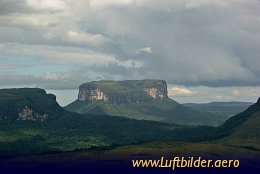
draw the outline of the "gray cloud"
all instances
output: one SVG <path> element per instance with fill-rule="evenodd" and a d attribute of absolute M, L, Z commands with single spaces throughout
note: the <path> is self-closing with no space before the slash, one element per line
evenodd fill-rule
<path fill-rule="evenodd" d="M 0 15 L 7 15 L 13 13 L 26 13 L 31 12 L 30 8 L 26 6 L 26 1 L 24 0 L 1 0 L 0 3 Z"/>
<path fill-rule="evenodd" d="M 0 78 L 3 85 L 21 85 L 23 79 L 24 84 L 40 86 L 47 88 L 74 88 L 85 81 L 107 79 L 131 79 L 154 78 L 164 79 L 173 84 L 179 84 L 187 86 L 260 86 L 260 71 L 258 67 L 260 63 L 260 35 L 258 31 L 260 27 L 259 9 L 260 5 L 259 1 L 253 0 L 246 1 L 242 0 L 217 1 L 203 0 L 178 0 L 174 1 L 140 0 L 125 0 L 121 1 L 115 0 L 98 1 L 86 0 L 73 1 L 69 0 L 48 0 L 44 1 L 36 0 L 8 0 L 1 0 L 0 5 L 0 59 L 20 56 L 21 60 L 27 57 L 31 58 L 34 65 L 42 65 L 43 69 L 46 67 L 43 73 L 38 73 L 36 69 L 29 73 L 20 73 L 31 66 L 24 63 L 22 67 L 5 62 L 1 66 Z M 57 66 L 57 70 L 48 69 L 49 65 Z M 62 66 L 70 66 L 69 70 L 60 70 Z M 21 69 L 18 73 L 16 68 Z"/>

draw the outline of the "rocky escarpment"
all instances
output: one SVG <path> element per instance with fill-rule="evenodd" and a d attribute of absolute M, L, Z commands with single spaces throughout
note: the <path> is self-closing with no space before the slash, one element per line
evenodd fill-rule
<path fill-rule="evenodd" d="M 128 81 L 96 81 L 83 84 L 79 87 L 78 99 L 65 107 L 66 110 L 82 114 L 101 115 L 117 116 L 140 120 L 149 120 L 162 122 L 189 125 L 218 125 L 224 122 L 219 115 L 206 112 L 201 112 L 182 105 L 168 97 L 167 92 L 167 85 L 165 81 L 161 80 L 130 80 Z"/>
<path fill-rule="evenodd" d="M 40 121 L 44 121 L 48 119 L 48 114 L 39 114 L 33 111 L 34 110 L 30 108 L 29 109 L 26 105 L 25 108 L 21 109 L 22 110 L 18 109 L 19 112 L 18 115 L 19 116 L 17 120 L 25 120 Z"/>
<path fill-rule="evenodd" d="M 51 94 L 47 94 L 45 90 L 36 88 L 21 88 L 19 89 L 0 89 L 0 121 L 8 121 L 21 120 L 26 121 L 24 120 L 39 121 L 44 121 L 59 115 L 63 110 L 56 101 L 56 97 Z"/>
<path fill-rule="evenodd" d="M 80 86 L 79 88 L 78 101 L 87 101 L 94 102 L 92 101 L 102 100 L 108 103 L 113 104 L 137 103 L 154 99 L 157 100 L 164 100 L 168 99 L 167 90 L 167 85 L 165 81 L 161 80 L 131 80 L 127 81 L 98 81 L 86 83 Z"/>

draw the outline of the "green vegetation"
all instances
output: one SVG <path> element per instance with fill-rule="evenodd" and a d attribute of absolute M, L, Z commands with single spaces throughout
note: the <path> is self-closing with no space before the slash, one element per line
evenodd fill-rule
<path fill-rule="evenodd" d="M 165 123 L 170 123 L 186 125 L 204 125 L 217 126 L 223 123 L 227 119 L 220 116 L 210 112 L 200 111 L 186 107 L 167 97 L 167 85 L 165 81 L 161 80 L 129 80 L 127 81 L 96 81 L 83 84 L 79 87 L 81 91 L 87 90 L 88 91 L 95 89 L 98 89 L 103 92 L 109 98 L 113 98 L 113 101 L 119 100 L 121 102 L 109 102 L 101 100 L 96 100 L 92 101 L 86 100 L 84 101 L 80 100 L 76 100 L 64 108 L 68 110 L 76 113 L 84 114 L 105 115 L 126 117 L 128 118 L 140 120 L 148 120 L 157 121 Z M 151 93 L 155 93 L 159 95 L 163 96 L 163 99 L 154 98 L 146 93 L 143 89 L 149 89 Z"/>
<path fill-rule="evenodd" d="M 234 155 L 241 156 L 248 158 L 248 156 L 259 157 L 260 153 L 260 98 L 257 103 L 251 106 L 243 112 L 233 117 L 227 121 L 223 125 L 216 128 L 208 127 L 185 128 L 181 131 L 183 136 L 191 140 L 192 141 L 157 141 L 139 144 L 137 145 L 129 145 L 116 148 L 104 153 L 108 156 L 113 156 L 113 154 L 120 154 L 120 156 L 124 156 L 128 157 L 130 155 L 139 153 L 152 155 L 153 154 L 165 155 L 166 156 L 170 154 L 179 155 L 177 154 L 183 155 L 196 154 L 200 156 L 202 155 L 211 156 L 227 156 L 229 157 Z"/>
<path fill-rule="evenodd" d="M 94 115 L 82 115 L 66 111 L 57 104 L 53 95 L 46 94 L 45 90 L 37 89 L 12 89 L 8 90 L 0 90 L 1 97 L 0 104 L 1 107 L 0 114 L 4 116 L 0 123 L 0 154 L 4 155 L 11 154 L 30 154 L 46 152 L 61 151 L 70 151 L 78 149 L 88 149 L 94 147 L 98 147 L 127 144 L 146 141 L 171 139 L 172 137 L 178 138 L 178 135 L 175 135 L 173 130 L 179 128 L 179 126 L 157 123 L 159 122 L 141 121 L 133 120 L 125 118 Z M 26 106 L 27 106 L 40 113 L 48 113 L 50 117 L 45 122 L 26 120 L 28 121 L 17 120 L 18 116 L 18 110 Z"/>
<path fill-rule="evenodd" d="M 241 147 L 260 151 L 260 103 L 258 99 L 258 102 L 247 109 L 247 110 L 228 120 L 221 128 L 226 130 L 229 131 L 229 136 L 224 138 L 222 141 L 225 144 L 231 145 L 237 147 Z"/>
<path fill-rule="evenodd" d="M 172 123 L 184 125 L 210 125 L 214 126 L 219 125 L 223 122 L 223 118 L 220 116 L 205 112 L 198 111 L 184 106 L 170 99 L 162 101 L 158 101 L 154 100 L 147 102 L 120 104 L 115 105 L 107 103 L 101 100 L 101 101 L 90 102 L 78 101 L 78 100 L 66 107 L 68 110 L 83 114 L 102 114 L 102 115 L 106 114 L 112 116 L 122 116 L 133 119 L 142 120 L 150 120 L 162 122 Z"/>
<path fill-rule="evenodd" d="M 32 109 L 39 114 L 48 114 L 52 116 L 57 116 L 62 109 L 59 106 L 54 95 L 50 94 L 46 94 L 46 91 L 42 89 L 34 88 L 23 88 L 19 89 L 1 89 L 0 92 L 0 120 L 7 121 L 11 121 L 17 119 L 18 113 L 21 109 L 26 107 L 26 106 Z"/>
<path fill-rule="evenodd" d="M 3 115 L 3 111 L 7 119 L 0 121 L 0 155 L 4 156 L 22 154 L 36 154 L 49 152 L 66 151 L 70 151 L 97 148 L 105 148 L 153 141 L 166 142 L 180 142 L 188 145 L 193 142 L 212 142 L 224 146 L 240 147 L 253 150 L 259 150 L 259 132 L 260 122 L 259 118 L 260 108 L 260 103 L 259 101 L 240 114 L 228 120 L 222 126 L 218 127 L 201 126 L 197 127 L 187 126 L 180 126 L 171 124 L 167 124 L 151 121 L 137 120 L 120 117 L 112 117 L 104 115 L 82 115 L 75 113 L 69 112 L 63 109 L 57 104 L 53 95 L 46 94 L 45 90 L 33 89 L 16 89 L 12 90 L 0 91 L 0 93 L 3 97 L 0 101 L 1 110 L 0 114 Z M 17 116 L 12 110 L 18 110 L 14 107 L 26 106 L 25 105 L 35 108 L 39 112 L 47 110 L 51 117 L 44 122 L 36 121 L 25 121 L 17 120 Z"/>
<path fill-rule="evenodd" d="M 0 136 L 0 154 L 30 154 L 54 151 L 70 151 L 78 149 L 88 149 L 94 147 L 110 146 L 115 144 L 120 145 L 155 140 L 176 139 L 180 137 L 174 133 L 174 129 L 178 129 L 179 126 L 170 125 L 153 122 L 132 120 L 124 118 L 92 115 L 82 115 L 66 112 L 64 112 L 62 116 L 56 119 L 49 121 L 42 122 L 32 121 L 22 121 L 2 122 L 0 126 L 1 133 Z"/>
<path fill-rule="evenodd" d="M 230 156 L 238 153 L 253 154 L 260 154 L 260 152 L 253 151 L 249 151 L 246 149 L 225 145 L 215 142 L 191 142 L 187 143 L 187 142 L 165 141 L 154 141 L 156 142 L 151 142 L 135 145 L 128 145 L 115 148 L 108 151 L 104 152 L 108 156 L 113 156 L 113 154 L 120 154 L 120 157 L 127 155 L 131 155 L 129 158 L 131 159 L 134 154 L 139 155 L 137 154 L 142 154 L 153 155 L 158 154 L 158 156 L 162 156 L 167 157 L 167 156 L 172 157 L 172 155 L 178 156 L 182 156 L 186 155 L 191 156 L 199 155 L 197 156 L 205 155 L 209 155 L 216 156 L 214 155 L 223 156 Z"/>

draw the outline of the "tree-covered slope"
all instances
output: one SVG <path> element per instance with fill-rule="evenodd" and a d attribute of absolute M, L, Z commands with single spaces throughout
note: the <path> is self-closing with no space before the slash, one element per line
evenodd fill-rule
<path fill-rule="evenodd" d="M 47 94 L 44 90 L 38 89 L 11 89 L 9 90 L 0 90 L 1 97 L 0 108 L 0 114 L 6 117 L 0 121 L 0 155 L 5 156 L 20 154 L 34 154 L 46 152 L 63 151 L 71 151 L 80 149 L 103 148 L 119 145 L 133 144 L 151 141 L 160 141 L 164 142 L 166 140 L 178 142 L 190 142 L 213 141 L 218 140 L 223 143 L 230 144 L 233 146 L 242 146 L 255 149 L 259 149 L 259 130 L 259 101 L 243 112 L 225 122 L 222 126 L 218 127 L 201 126 L 197 127 L 179 126 L 151 121 L 137 120 L 120 117 L 113 117 L 105 115 L 83 115 L 66 111 L 58 105 L 53 95 Z M 31 119 L 19 120 L 19 109 L 27 106 L 34 111 L 23 113 L 30 118 L 31 114 L 49 114 L 49 117 L 44 120 Z"/>
<path fill-rule="evenodd" d="M 225 130 L 228 132 L 229 136 L 224 138 L 223 141 L 224 142 L 231 145 L 235 146 L 244 147 L 251 149 L 253 149 L 260 150 L 260 99 L 259 97 L 258 101 L 243 112 L 233 117 L 225 122 L 220 128 Z"/>
<path fill-rule="evenodd" d="M 51 119 L 56 116 L 60 114 L 59 113 L 63 111 L 63 110 L 58 104 L 56 101 L 56 97 L 54 95 L 50 94 L 46 94 L 46 91 L 42 89 L 34 88 L 22 88 L 18 89 L 1 89 L 0 92 L 0 122 L 3 121 L 13 121 L 19 119 L 19 113 L 22 113 L 24 108 L 28 108 L 34 112 L 30 115 L 37 115 L 35 114 L 41 115 L 45 114 L 48 115 L 49 119 Z"/>
<path fill-rule="evenodd" d="M 0 155 L 23 154 L 30 154 L 46 152 L 61 151 L 71 151 L 79 149 L 88 149 L 94 147 L 103 147 L 115 145 L 121 145 L 153 140 L 180 139 L 179 135 L 175 133 L 175 129 L 181 128 L 181 126 L 171 125 L 148 121 L 140 121 L 119 117 L 113 117 L 97 115 L 82 115 L 66 111 L 58 105 L 53 95 L 47 94 L 44 90 L 38 89 L 11 89 L 7 90 L 0 90 L 1 97 L 0 106 L 0 115 L 5 115 L 5 118 L 0 121 Z M 29 118 L 35 113 L 40 114 L 48 113 L 49 117 L 44 120 L 31 119 L 23 120 L 19 119 L 19 110 L 25 107 L 31 108 L 32 112 L 23 113 Z"/>
<path fill-rule="evenodd" d="M 136 103 L 120 104 L 116 105 L 110 104 L 103 101 L 88 102 L 80 101 L 76 101 L 64 108 L 81 114 L 87 114 L 104 115 L 104 114 L 112 116 L 120 116 L 140 120 L 149 120 L 162 122 L 167 123 L 172 123 L 186 125 L 208 125 L 215 126 L 219 125 L 224 122 L 223 118 L 221 116 L 202 111 L 198 111 L 182 105 L 170 99 L 162 101 L 151 100 L 151 101 Z"/>

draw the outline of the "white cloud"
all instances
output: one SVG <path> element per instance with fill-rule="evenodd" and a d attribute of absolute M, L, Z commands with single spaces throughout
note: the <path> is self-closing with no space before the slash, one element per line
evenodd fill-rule
<path fill-rule="evenodd" d="M 63 0 L 11 0 L 13 1 L 7 3 L 3 2 L 4 7 L 3 8 L 9 9 L 11 13 L 8 13 L 8 10 L 0 16 L 0 25 L 3 26 L 23 28 L 23 27 L 30 28 L 30 29 L 36 27 L 40 28 L 41 27 L 51 27 L 56 25 L 59 23 L 63 22 L 63 19 L 66 18 L 71 17 L 71 11 L 70 9 Z"/>
<path fill-rule="evenodd" d="M 92 8 L 97 9 L 101 9 L 106 7 L 115 6 L 125 6 L 129 5 L 142 3 L 144 0 L 117 0 L 89 0 L 89 3 Z"/>
<path fill-rule="evenodd" d="M 65 10 L 66 6 L 65 2 L 62 0 L 26 0 L 28 6 L 36 10 L 44 10 L 57 11 L 61 11 Z"/>
<path fill-rule="evenodd" d="M 222 7 L 222 8 L 227 6 L 230 2 L 222 0 L 215 1 L 209 0 L 182 0 L 181 4 L 182 2 L 184 6 L 184 7 L 188 9 L 198 9 L 209 6 L 213 6 Z"/>
<path fill-rule="evenodd" d="M 220 95 L 215 97 L 216 100 L 225 101 L 229 101 L 233 99 L 233 97 L 231 96 L 224 96 Z"/>
<path fill-rule="evenodd" d="M 43 38 L 47 39 L 48 40 L 54 39 L 56 37 L 54 33 L 50 32 L 46 32 L 48 33 L 43 34 Z"/>
<path fill-rule="evenodd" d="M 101 46 L 107 43 L 108 42 L 110 42 L 110 39 L 105 37 L 101 34 L 94 34 L 77 30 L 70 30 L 66 31 L 66 29 L 55 28 L 47 32 L 42 35 L 43 38 L 49 41 L 57 41 L 57 40 L 61 42 L 61 44 L 68 44 L 71 46 L 79 47 L 83 46 L 87 47 L 91 46 L 95 47 L 96 46 Z"/>
<path fill-rule="evenodd" d="M 131 60 L 122 61 L 118 60 L 116 62 L 117 65 L 127 68 L 139 68 L 143 67 L 143 63 L 139 61 L 133 60 L 129 59 Z"/>
<path fill-rule="evenodd" d="M 139 53 L 143 52 L 151 54 L 152 52 L 152 47 L 145 47 L 140 49 L 136 52 Z"/>
<path fill-rule="evenodd" d="M 194 91 L 192 91 L 186 88 L 182 87 L 173 87 L 168 90 L 169 96 L 191 96 L 196 94 L 196 92 Z"/>
<path fill-rule="evenodd" d="M 33 57 L 32 62 L 43 67 L 50 64 L 57 65 L 68 65 L 73 69 L 82 68 L 82 72 L 91 69 L 93 76 L 103 79 L 117 77 L 121 79 L 138 78 L 155 78 L 164 79 L 168 82 L 178 85 L 196 86 L 200 85 L 211 86 L 255 86 L 260 84 L 259 55 L 260 39 L 258 31 L 260 27 L 259 9 L 260 5 L 259 1 L 253 0 L 221 0 L 217 1 L 209 0 L 148 0 L 76 0 L 29 0 L 27 4 L 25 0 L 11 0 L 9 1 L 0 1 L 0 38 L 2 45 L 0 49 L 0 56 L 14 56 L 26 61 L 26 57 Z M 250 93 L 241 90 L 239 94 L 258 95 L 257 90 Z M 9 72 L 15 72 L 15 68 L 5 66 Z M 223 90 L 224 95 L 234 95 L 230 89 L 228 94 Z M 25 73 L 30 74 L 28 69 L 24 68 Z M 49 75 L 49 78 L 55 78 L 55 75 Z M 140 52 L 149 54 L 135 54 Z M 31 74 L 37 73 L 35 69 Z M 5 43 L 10 43 L 8 47 Z M 191 87 L 187 89 L 193 91 Z"/>
<path fill-rule="evenodd" d="M 58 80 L 58 75 L 56 73 L 52 72 L 47 72 L 44 77 L 46 78 L 44 79 L 51 80 Z"/>
<path fill-rule="evenodd" d="M 62 81 L 60 82 L 67 84 L 65 83 L 69 84 L 76 79 L 80 76 L 79 72 L 62 72 L 64 73 L 58 72 L 46 72 L 43 77 L 45 80 L 54 81 Z M 86 72 L 90 73 L 91 72 L 87 70 Z M 78 79 L 80 81 L 85 79 Z M 74 80 L 72 80 L 73 78 Z M 64 88 L 66 88 L 65 86 Z"/>
<path fill-rule="evenodd" d="M 240 96 L 241 94 L 241 93 L 238 89 L 234 89 L 232 92 L 232 95 L 235 96 Z"/>
<path fill-rule="evenodd" d="M 130 67 L 135 69 L 143 67 L 143 63 L 139 61 L 131 59 L 125 60 L 116 59 L 114 55 L 103 54 L 89 50 L 84 49 L 80 49 L 72 47 L 58 47 L 41 45 L 35 46 L 28 45 L 12 44 L 3 45 L 0 49 L 0 52 L 14 56 L 33 57 L 33 60 L 40 62 L 44 65 L 52 64 L 61 65 L 65 65 L 81 67 L 100 67 L 104 66 L 115 65 L 129 69 Z M 46 74 L 46 78 L 48 79 L 57 78 L 53 74 Z"/>
<path fill-rule="evenodd" d="M 68 31 L 66 34 L 66 36 L 69 42 L 71 42 L 77 44 L 90 45 L 94 45 L 96 46 L 104 44 L 108 39 L 107 39 L 103 36 L 100 34 L 92 34 L 84 32 Z"/>
<path fill-rule="evenodd" d="M 0 16 L 0 25 L 6 26 L 23 27 L 44 27 L 54 25 L 58 22 L 58 16 L 55 16 L 47 14 L 33 14 L 35 15 L 27 14 L 11 14 L 13 15 L 4 16 Z"/>
<path fill-rule="evenodd" d="M 209 2 L 209 0 L 186 0 L 185 3 L 185 7 L 188 8 L 200 8 L 208 4 Z"/>
<path fill-rule="evenodd" d="M 188 88 L 184 86 L 178 86 L 178 88 L 184 89 L 188 89 L 191 92 L 184 92 L 184 93 L 188 93 L 188 95 L 173 95 L 173 93 L 170 88 L 175 88 L 176 86 L 177 85 L 168 84 L 169 92 L 169 97 L 181 103 L 202 103 L 216 101 L 248 101 L 255 102 L 260 96 L 260 86 L 252 87 L 207 87 L 203 86 L 191 87 Z M 179 91 L 178 89 L 177 92 Z"/>

